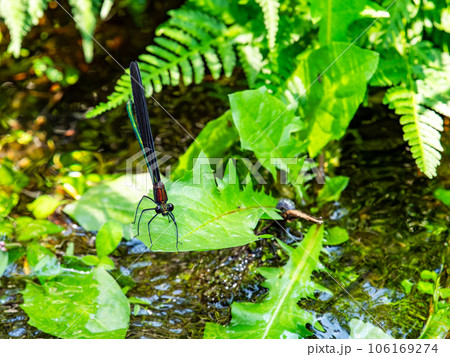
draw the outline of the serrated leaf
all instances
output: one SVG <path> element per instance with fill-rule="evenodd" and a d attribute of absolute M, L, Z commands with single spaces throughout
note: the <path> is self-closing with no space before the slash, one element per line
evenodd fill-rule
<path fill-rule="evenodd" d="M 79 273 L 73 272 L 60 275 L 46 281 L 44 285 L 39 285 L 31 282 L 27 283 L 26 289 L 22 291 L 24 302 L 21 306 L 29 317 L 29 324 L 45 332 L 61 338 L 124 338 L 127 330 L 130 316 L 130 308 L 128 300 L 112 276 L 102 268 L 96 268 L 90 273 Z"/>
<path fill-rule="evenodd" d="M 313 334 L 308 330 L 307 325 L 314 325 L 318 322 L 313 314 L 301 309 L 297 304 L 300 299 L 307 298 L 314 298 L 314 291 L 327 291 L 325 288 L 311 280 L 312 271 L 320 270 L 319 256 L 322 248 L 323 226 L 312 226 L 304 239 L 296 249 L 279 242 L 290 258 L 285 265 L 279 268 L 262 268 L 258 270 L 266 279 L 262 285 L 269 290 L 267 297 L 260 303 L 233 303 L 231 311 L 232 319 L 229 325 L 224 326 L 207 322 L 203 338 L 251 338 L 255 339 L 274 338 L 297 338 L 309 336 Z"/>
<path fill-rule="evenodd" d="M 238 134 L 232 120 L 231 112 L 228 111 L 218 118 L 207 123 L 196 139 L 179 159 L 176 169 L 173 171 L 172 176 L 175 179 L 181 178 L 185 173 L 193 168 L 195 159 L 197 158 L 202 151 L 208 158 L 223 158 L 230 147 L 238 141 Z"/>
<path fill-rule="evenodd" d="M 219 249 L 243 245 L 259 239 L 253 232 L 258 221 L 264 214 L 264 209 L 275 219 L 280 219 L 275 209 L 276 199 L 261 192 L 255 191 L 250 184 L 241 189 L 238 180 L 227 180 L 228 176 L 235 176 L 235 167 L 228 165 L 224 179 L 215 181 L 207 158 L 202 154 L 196 162 L 194 170 L 186 173 L 182 179 L 173 183 L 166 182 L 166 186 L 169 202 L 175 206 L 174 213 L 179 228 L 180 251 Z M 140 174 L 121 177 L 111 182 L 91 188 L 77 201 L 63 209 L 87 230 L 98 230 L 103 223 L 111 219 L 125 224 L 124 233 L 131 235 L 129 223 L 133 221 L 136 207 L 142 196 L 151 190 L 150 178 L 148 174 Z M 150 225 L 154 251 L 176 251 L 176 241 L 175 226 L 160 214 Z M 154 215 L 153 211 L 144 212 L 139 229 L 139 238 L 150 247 L 150 240 L 147 224 Z M 156 207 L 153 202 L 144 199 L 140 209 Z M 137 233 L 136 226 L 133 234 Z"/>
<path fill-rule="evenodd" d="M 241 189 L 236 174 L 234 164 L 229 163 L 223 179 L 214 180 L 213 172 L 206 157 L 202 153 L 197 160 L 193 170 L 189 172 L 181 179 L 167 186 L 169 200 L 175 207 L 173 212 L 178 225 L 180 246 L 179 251 L 194 251 L 220 249 L 244 245 L 259 239 L 253 231 L 261 217 L 267 213 L 274 219 L 280 219 L 275 209 L 276 199 L 260 191 L 255 191 L 250 184 Z M 167 218 L 160 215 L 151 222 L 150 229 L 152 244 L 148 232 L 148 222 L 155 215 L 151 210 L 141 221 L 138 238 L 154 251 L 176 251 L 175 227 Z"/>

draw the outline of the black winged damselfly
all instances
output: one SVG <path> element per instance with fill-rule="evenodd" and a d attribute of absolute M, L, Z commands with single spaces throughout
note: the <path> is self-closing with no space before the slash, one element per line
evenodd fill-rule
<path fill-rule="evenodd" d="M 146 195 L 141 198 L 136 209 L 133 224 L 135 224 L 139 208 L 144 199 L 151 200 L 157 207 L 142 209 L 138 219 L 137 230 L 137 236 L 139 236 L 139 227 L 141 219 L 145 212 L 154 211 L 155 213 L 152 218 L 148 221 L 147 225 L 150 242 L 150 250 L 153 244 L 150 231 L 150 226 L 152 222 L 158 215 L 167 216 L 169 220 L 172 220 L 175 226 L 176 234 L 176 247 L 178 251 L 178 229 L 175 217 L 173 213 L 174 206 L 168 202 L 167 193 L 163 182 L 162 182 L 156 155 L 153 137 L 152 135 L 148 111 L 146 102 L 145 93 L 138 64 L 133 61 L 130 65 L 130 73 L 133 99 L 136 116 L 134 116 L 131 99 L 127 104 L 127 111 L 135 134 L 137 138 L 144 156 L 152 181 L 153 189 L 153 199 Z"/>

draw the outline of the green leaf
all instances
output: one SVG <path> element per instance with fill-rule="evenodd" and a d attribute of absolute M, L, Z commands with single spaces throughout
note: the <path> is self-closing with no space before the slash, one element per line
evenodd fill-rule
<path fill-rule="evenodd" d="M 429 282 L 419 281 L 418 286 L 418 290 L 423 293 L 431 295 L 435 294 L 434 293 L 434 284 Z"/>
<path fill-rule="evenodd" d="M 361 320 L 356 319 L 352 319 L 349 325 L 351 330 L 350 337 L 352 339 L 391 339 L 393 338 L 381 329 L 380 327 L 372 325 L 371 323 L 365 322 Z"/>
<path fill-rule="evenodd" d="M 8 252 L 6 252 L 0 251 L 0 278 L 2 277 L 8 265 Z"/>
<path fill-rule="evenodd" d="M 123 225 L 116 221 L 108 221 L 101 227 L 97 234 L 96 241 L 96 245 L 97 253 L 98 257 L 106 256 L 113 252 L 119 244 L 123 235 Z"/>
<path fill-rule="evenodd" d="M 311 276 L 312 272 L 322 269 L 318 259 L 322 248 L 323 226 L 312 226 L 299 246 L 295 249 L 280 242 L 279 243 L 289 256 L 288 262 L 280 268 L 261 268 L 257 270 L 266 278 L 262 286 L 269 289 L 267 297 L 260 303 L 233 303 L 231 309 L 232 319 L 229 325 L 224 326 L 207 322 L 203 338 L 251 338 L 255 339 L 272 338 L 298 338 L 313 335 L 307 328 L 307 324 L 316 325 L 317 320 L 313 314 L 301 309 L 297 304 L 300 299 L 313 298 L 316 291 L 327 291 L 324 287 L 312 281 Z"/>
<path fill-rule="evenodd" d="M 442 188 L 438 188 L 440 189 L 436 189 L 433 193 L 434 197 L 439 200 L 443 203 L 448 206 L 450 206 L 450 190 L 446 190 Z"/>
<path fill-rule="evenodd" d="M 136 207 L 135 203 L 139 201 L 142 195 L 146 193 L 148 188 L 142 192 L 132 186 L 132 182 L 143 182 L 146 187 L 151 187 L 146 185 L 149 174 L 142 174 L 134 176 L 132 181 L 131 177 L 123 176 L 115 180 L 98 185 L 87 190 L 79 200 L 65 206 L 63 211 L 78 222 L 86 231 L 98 231 L 103 224 L 109 221 L 115 221 L 124 224 L 132 223 Z"/>
<path fill-rule="evenodd" d="M 330 140 L 338 140 L 344 135 L 350 122 L 364 98 L 368 82 L 376 70 L 378 63 L 378 53 L 360 48 L 349 43 L 333 43 L 327 46 L 305 53 L 298 58 L 298 66 L 294 75 L 300 77 L 307 92 L 307 98 L 304 108 L 305 117 L 309 124 L 309 140 L 308 150 L 311 157 L 315 157 Z M 320 82 L 317 78 L 321 75 Z"/>
<path fill-rule="evenodd" d="M 27 259 L 29 264 L 32 268 L 32 273 L 36 276 L 42 281 L 49 277 L 53 277 L 61 273 L 63 269 L 61 267 L 54 253 L 50 250 L 37 243 L 30 243 L 27 248 Z"/>
<path fill-rule="evenodd" d="M 277 168 L 285 170 L 288 165 L 293 161 L 297 162 L 296 157 L 306 150 L 306 145 L 292 135 L 303 128 L 303 122 L 293 113 L 296 111 L 291 108 L 287 108 L 283 102 L 269 94 L 265 86 L 255 90 L 242 91 L 230 95 L 230 105 L 234 123 L 238 131 L 241 142 L 241 148 L 253 151 L 264 167 L 270 171 L 275 179 L 277 176 Z"/>
<path fill-rule="evenodd" d="M 113 260 L 107 256 L 102 256 L 99 260 L 98 265 L 99 267 L 103 267 L 106 270 L 111 270 L 115 268 L 115 265 Z"/>
<path fill-rule="evenodd" d="M 322 203 L 334 201 L 338 201 L 340 198 L 342 192 L 347 186 L 349 182 L 349 177 L 343 176 L 335 176 L 327 179 L 323 188 L 319 191 L 317 199 L 319 203 Z"/>
<path fill-rule="evenodd" d="M 99 259 L 97 256 L 91 255 L 85 255 L 87 256 L 83 256 L 80 260 L 85 264 L 88 266 L 97 266 L 99 263 Z"/>
<path fill-rule="evenodd" d="M 165 183 L 170 203 L 175 206 L 174 213 L 179 228 L 180 251 L 221 249 L 243 245 L 259 239 L 252 231 L 266 211 L 273 219 L 280 219 L 275 209 L 276 199 L 261 192 L 255 191 L 250 184 L 241 191 L 234 165 L 228 165 L 224 179 L 215 181 L 207 158 L 202 154 L 197 160 L 193 171 L 187 172 L 182 179 L 173 183 Z M 77 201 L 65 207 L 66 212 L 87 230 L 98 230 L 103 223 L 112 220 L 125 224 L 124 232 L 131 237 L 130 224 L 134 218 L 136 207 L 142 196 L 151 190 L 149 174 L 121 177 L 113 181 L 90 189 Z M 175 226 L 165 217 L 158 215 L 150 226 L 154 244 L 151 250 L 158 251 L 176 251 L 176 241 Z M 139 230 L 140 234 L 138 238 L 150 247 L 150 240 L 147 228 L 147 224 L 154 214 L 151 210 L 143 214 Z M 152 201 L 144 200 L 139 209 L 156 207 Z"/>
<path fill-rule="evenodd" d="M 343 243 L 347 241 L 349 238 L 348 232 L 343 228 L 335 226 L 327 230 L 328 234 L 328 235 L 324 243 L 324 244 L 329 245 L 338 245 Z"/>
<path fill-rule="evenodd" d="M 177 167 L 172 174 L 172 178 L 177 179 L 182 177 L 185 173 L 193 168 L 195 159 L 198 157 L 201 151 L 209 158 L 223 158 L 230 147 L 238 141 L 238 134 L 232 120 L 231 113 L 232 112 L 228 111 L 218 118 L 207 123 L 196 139 L 179 159 Z"/>
<path fill-rule="evenodd" d="M 446 339 L 447 335 L 450 330 L 450 307 L 447 307 L 435 310 L 430 316 L 419 338 L 422 339 Z"/>
<path fill-rule="evenodd" d="M 34 216 L 38 219 L 44 219 L 51 215 L 60 204 L 60 200 L 48 195 L 42 195 L 35 199 L 32 203 L 27 205 L 28 210 L 32 212 Z"/>
<path fill-rule="evenodd" d="M 401 283 L 401 285 L 405 291 L 406 294 L 409 294 L 411 291 L 414 284 L 408 280 L 406 279 L 404 279 Z"/>
<path fill-rule="evenodd" d="M 8 215 L 17 204 L 19 200 L 19 194 L 22 190 L 28 183 L 29 180 L 27 176 L 20 172 L 15 170 L 12 163 L 8 161 L 5 161 L 0 164 L 0 220 Z"/>
<path fill-rule="evenodd" d="M 124 338 L 128 327 L 130 315 L 130 308 L 128 300 L 110 274 L 102 268 L 95 268 L 92 273 L 85 274 L 72 272 L 52 278 L 43 285 L 28 283 L 23 293 L 24 302 L 21 306 L 29 317 L 29 324 L 45 332 L 57 337 L 68 338 Z"/>
<path fill-rule="evenodd" d="M 348 26 L 357 19 L 361 17 L 360 13 L 364 8 L 366 4 L 366 0 L 341 1 L 342 0 L 319 0 L 311 2 L 311 12 L 313 17 L 320 17 L 321 19 L 319 23 L 319 41 L 322 46 L 327 45 L 334 41 L 348 41 L 347 30 Z"/>
<path fill-rule="evenodd" d="M 272 219 L 281 219 L 274 209 L 278 200 L 261 192 L 255 191 L 250 183 L 241 190 L 234 165 L 230 162 L 227 168 L 223 179 L 214 180 L 213 172 L 206 157 L 202 153 L 196 163 L 193 170 L 189 172 L 180 180 L 166 186 L 168 192 L 169 202 L 173 203 L 175 208 L 173 212 L 178 225 L 180 246 L 179 251 L 192 251 L 220 249 L 244 245 L 259 239 L 253 231 L 261 217 L 267 213 Z M 147 224 L 154 214 L 152 211 L 143 216 L 139 229 L 140 234 L 138 238 L 154 251 L 176 251 L 175 226 L 165 217 L 159 215 L 152 222 L 150 229 L 153 245 L 150 242 Z M 149 207 L 155 207 L 152 202 Z"/>
<path fill-rule="evenodd" d="M 16 224 L 15 231 L 17 236 L 17 240 L 21 241 L 25 241 L 47 235 L 61 233 L 64 229 L 64 228 L 49 221 L 45 220 L 36 220 L 30 217 L 20 217 L 15 220 Z"/>
<path fill-rule="evenodd" d="M 423 270 L 420 275 L 421 279 L 425 280 L 429 280 L 436 281 L 438 277 L 437 273 L 433 271 L 427 270 Z"/>

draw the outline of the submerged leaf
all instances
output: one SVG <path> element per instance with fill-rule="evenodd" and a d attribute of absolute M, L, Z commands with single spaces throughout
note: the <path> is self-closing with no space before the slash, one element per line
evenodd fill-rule
<path fill-rule="evenodd" d="M 89 273 L 78 273 L 74 272 L 57 276 L 49 280 L 43 285 L 39 285 L 29 282 L 23 292 L 24 302 L 21 306 L 30 318 L 29 324 L 47 333 L 64 338 L 124 338 L 128 327 L 130 312 L 129 302 L 112 276 L 102 268 L 97 268 Z"/>
<path fill-rule="evenodd" d="M 352 319 L 349 324 L 351 329 L 350 338 L 353 339 L 392 339 L 392 337 L 385 332 L 379 327 L 375 326 L 370 323 L 362 321 L 363 320 Z"/>
<path fill-rule="evenodd" d="M 313 335 L 307 328 L 308 323 L 313 326 L 318 322 L 313 314 L 301 309 L 297 304 L 300 299 L 307 298 L 314 298 L 315 291 L 327 291 L 325 288 L 311 280 L 311 274 L 315 271 L 320 270 L 319 256 L 322 248 L 323 226 L 312 226 L 298 247 L 294 248 L 279 242 L 290 258 L 286 264 L 279 268 L 262 268 L 258 270 L 266 279 L 262 286 L 269 289 L 267 297 L 260 303 L 233 303 L 231 311 L 232 319 L 229 325 L 225 326 L 211 323 L 207 323 L 204 334 L 204 338 L 250 338 L 254 339 L 275 338 L 298 338 Z"/>

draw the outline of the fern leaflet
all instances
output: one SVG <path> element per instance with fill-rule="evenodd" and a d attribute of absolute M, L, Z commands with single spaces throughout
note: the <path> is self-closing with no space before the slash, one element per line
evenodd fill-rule
<path fill-rule="evenodd" d="M 403 128 L 404 138 L 407 141 L 411 148 L 412 155 L 421 171 L 430 178 L 436 176 L 436 169 L 440 162 L 441 157 L 440 153 L 443 149 L 440 142 L 440 133 L 443 129 L 443 120 L 438 114 L 424 106 L 421 102 L 421 97 L 417 93 L 402 86 L 391 87 L 387 92 L 384 99 L 384 103 L 389 103 L 389 107 L 395 110 L 396 114 L 401 115 L 400 122 Z"/>
<path fill-rule="evenodd" d="M 173 85 L 199 83 L 203 80 L 207 66 L 214 79 L 218 79 L 224 71 L 225 76 L 230 76 L 236 65 L 236 51 L 234 47 L 236 37 L 243 32 L 239 27 L 227 27 L 223 21 L 197 9 L 182 8 L 168 12 L 171 18 L 159 27 L 156 32 L 155 44 L 147 47 L 147 53 L 141 55 L 139 64 L 142 72 L 142 78 L 146 91 L 149 96 L 156 92 L 160 92 L 165 85 Z M 94 117 L 125 102 L 131 92 L 131 86 L 129 77 L 126 73 L 118 81 L 114 89 L 116 91 L 108 97 L 108 102 L 102 103 L 88 113 L 88 117 Z"/>
<path fill-rule="evenodd" d="M 268 35 L 268 44 L 270 49 L 273 49 L 275 46 L 276 35 L 278 30 L 279 16 L 278 10 L 280 5 L 279 0 L 255 0 L 261 6 L 264 16 L 264 21 L 265 25 Z"/>

